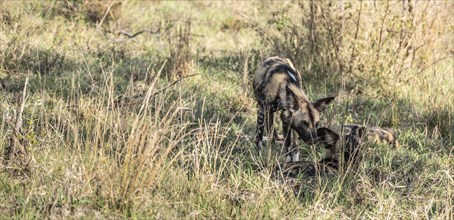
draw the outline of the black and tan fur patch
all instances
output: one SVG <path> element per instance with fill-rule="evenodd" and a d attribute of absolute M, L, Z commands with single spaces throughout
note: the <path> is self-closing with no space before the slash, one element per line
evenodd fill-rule
<path fill-rule="evenodd" d="M 393 146 L 398 147 L 397 138 L 396 132 L 393 130 L 389 128 L 373 127 L 367 127 L 360 125 L 356 125 L 352 124 L 354 125 L 344 125 L 344 130 L 346 134 L 350 133 L 351 128 L 356 127 L 354 126 L 362 127 L 366 129 L 367 140 L 376 143 L 388 144 Z"/>

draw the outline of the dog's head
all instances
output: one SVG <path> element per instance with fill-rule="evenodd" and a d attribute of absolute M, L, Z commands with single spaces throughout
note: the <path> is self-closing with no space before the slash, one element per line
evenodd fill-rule
<path fill-rule="evenodd" d="M 328 105 L 336 98 L 334 97 L 329 97 L 320 99 L 314 102 L 309 102 L 302 92 L 302 91 L 294 87 L 289 87 L 294 99 L 288 111 L 284 112 L 286 120 L 288 121 L 292 129 L 293 129 L 297 132 L 300 139 L 307 143 L 311 144 L 316 142 L 318 138 L 317 131 L 318 126 L 320 118 L 320 114 L 326 110 Z"/>

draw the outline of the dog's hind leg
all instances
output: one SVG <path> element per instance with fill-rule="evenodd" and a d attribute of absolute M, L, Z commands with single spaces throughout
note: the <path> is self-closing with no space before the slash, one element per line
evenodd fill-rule
<path fill-rule="evenodd" d="M 257 127 L 255 140 L 255 144 L 258 152 L 260 152 L 262 148 L 263 144 L 263 136 L 265 125 L 265 110 L 261 105 L 259 109 L 257 112 Z"/>

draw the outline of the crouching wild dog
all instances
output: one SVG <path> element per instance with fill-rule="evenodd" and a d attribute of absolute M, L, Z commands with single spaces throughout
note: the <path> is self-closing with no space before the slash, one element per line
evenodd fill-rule
<path fill-rule="evenodd" d="M 361 140 L 365 131 L 365 127 L 354 126 L 349 129 L 348 134 L 346 131 L 342 136 L 332 130 L 328 128 L 322 127 L 317 130 L 319 139 L 319 143 L 321 143 L 325 148 L 327 150 L 325 158 L 318 162 L 337 169 L 341 166 L 340 165 L 342 158 L 340 158 L 342 153 L 344 164 L 355 164 L 359 161 L 361 157 L 360 150 L 361 144 Z"/>
<path fill-rule="evenodd" d="M 318 141 L 327 150 L 325 158 L 317 162 L 300 161 L 283 163 L 283 165 L 278 165 L 275 169 L 276 174 L 283 174 L 284 177 L 296 177 L 302 174 L 310 176 L 315 176 L 318 170 L 320 173 L 333 173 L 338 171 L 341 164 L 345 167 L 349 164 L 356 164 L 360 159 L 361 138 L 364 132 L 364 128 L 360 128 L 358 125 L 349 129 L 349 134 L 345 134 L 342 138 L 337 132 L 325 127 L 317 128 L 318 137 Z"/>
<path fill-rule="evenodd" d="M 391 144 L 389 145 L 397 144 L 395 132 L 388 128 L 377 128 L 379 127 L 368 128 L 358 125 L 345 125 L 342 130 L 342 135 L 326 127 L 322 127 L 317 129 L 319 141 L 327 150 L 327 154 L 326 157 L 318 162 L 301 161 L 289 162 L 283 164 L 279 164 L 275 169 L 275 174 L 285 177 L 296 177 L 302 174 L 310 176 L 314 176 L 319 172 L 325 174 L 334 173 L 338 171 L 341 166 L 347 169 L 347 166 L 356 167 L 362 156 L 362 147 L 364 141 L 368 141 L 378 143 Z"/>
<path fill-rule="evenodd" d="M 341 160 L 339 152 L 340 150 L 342 152 L 343 156 L 344 165 L 351 164 L 355 165 L 360 161 L 362 157 L 361 149 L 363 140 L 375 143 L 382 143 L 396 146 L 397 144 L 395 132 L 392 129 L 375 127 L 368 128 L 358 125 L 345 125 L 342 130 L 343 136 L 328 128 L 323 127 L 317 129 L 319 139 L 319 143 L 323 145 L 327 151 L 326 157 L 319 162 L 337 169 L 339 168 Z"/>
<path fill-rule="evenodd" d="M 294 130 L 303 141 L 310 144 L 317 140 L 317 128 L 320 115 L 327 107 L 334 97 L 329 97 L 320 99 L 313 103 L 310 102 L 303 91 L 301 83 L 302 82 L 300 73 L 296 69 L 290 60 L 278 57 L 270 57 L 259 65 L 254 75 L 253 83 L 254 95 L 259 107 L 257 117 L 257 129 L 255 143 L 258 150 L 260 151 L 262 147 L 263 137 L 265 128 L 270 141 L 277 136 L 273 129 L 274 117 L 274 112 L 281 111 L 282 128 L 283 132 L 286 161 L 299 161 L 299 149 L 295 146 L 291 131 L 290 129 Z"/>

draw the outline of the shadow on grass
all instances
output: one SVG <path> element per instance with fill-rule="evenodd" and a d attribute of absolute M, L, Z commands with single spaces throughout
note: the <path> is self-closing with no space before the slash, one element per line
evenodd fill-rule
<path fill-rule="evenodd" d="M 18 51 L 14 51 L 6 54 L 2 64 L 6 76 L 1 79 L 2 85 L 4 90 L 11 93 L 18 92 L 22 90 L 26 77 L 30 78 L 30 92 L 33 93 L 38 89 L 44 89 L 48 92 L 60 96 L 64 98 L 68 98 L 72 86 L 76 84 L 80 94 L 97 94 L 105 85 L 106 81 L 112 77 L 115 84 L 115 92 L 120 95 L 125 91 L 127 84 L 131 81 L 138 81 L 151 82 L 154 78 L 155 71 L 160 67 L 164 61 L 153 56 L 131 57 L 126 54 L 122 48 L 118 47 L 107 48 L 103 50 L 85 52 L 81 52 L 81 55 L 75 59 L 53 49 L 46 49 L 25 47 L 21 56 L 17 56 Z"/>
<path fill-rule="evenodd" d="M 63 54 L 51 49 L 45 50 L 30 48 L 18 59 L 6 59 L 2 65 L 6 71 L 7 77 L 2 79 L 3 88 L 7 93 L 16 94 L 22 91 L 25 77 L 30 77 L 30 94 L 36 93 L 43 89 L 47 92 L 67 100 L 77 98 L 83 95 L 88 95 L 92 97 L 101 96 L 100 92 L 106 84 L 106 80 L 113 78 L 115 95 L 124 95 L 131 82 L 139 82 L 146 85 L 155 79 L 157 70 L 163 65 L 164 61 L 158 57 L 151 54 L 138 57 L 130 57 L 119 46 L 102 50 L 86 53 L 84 61 L 71 60 Z M 340 123 L 349 118 L 348 123 L 355 123 L 394 128 L 400 132 L 408 130 L 421 133 L 429 131 L 430 135 L 426 135 L 422 138 L 433 138 L 441 140 L 442 144 L 431 145 L 435 149 L 443 148 L 443 152 L 449 152 L 449 147 L 452 142 L 454 127 L 452 121 L 454 117 L 453 111 L 447 108 L 422 111 L 408 100 L 400 99 L 391 100 L 362 97 L 358 96 L 340 103 L 332 111 L 334 116 L 331 123 Z M 229 126 L 238 128 L 250 140 L 241 144 L 250 147 L 255 133 L 255 113 L 245 109 L 239 100 L 215 91 L 208 92 L 203 86 L 191 85 L 185 85 L 190 94 L 182 96 L 192 101 L 193 115 L 181 118 L 180 120 L 188 121 L 196 125 L 201 122 L 214 122 L 218 120 L 222 125 L 230 122 Z M 235 78 L 234 82 L 241 82 L 245 65 L 244 60 L 248 60 L 247 76 L 251 82 L 255 67 L 259 61 L 257 53 L 251 52 L 250 59 L 245 59 L 245 55 L 240 53 L 217 57 L 206 57 L 199 60 L 199 66 L 214 71 L 208 71 L 204 74 L 216 74 L 220 76 L 214 79 L 222 82 L 226 80 L 222 74 L 228 72 L 230 76 Z M 337 84 L 335 76 L 322 84 L 319 78 L 303 74 L 303 78 L 317 91 L 326 91 L 326 86 L 333 90 Z M 171 88 L 165 91 L 170 100 L 176 100 L 180 94 Z M 410 140 L 415 137 L 408 136 L 404 142 L 411 147 L 417 145 Z M 232 132 L 226 141 L 230 142 L 235 140 L 237 133 Z M 167 81 L 164 76 L 160 81 L 159 85 L 164 87 Z M 74 97 L 75 88 L 78 95 Z"/>

